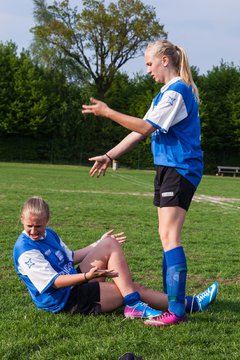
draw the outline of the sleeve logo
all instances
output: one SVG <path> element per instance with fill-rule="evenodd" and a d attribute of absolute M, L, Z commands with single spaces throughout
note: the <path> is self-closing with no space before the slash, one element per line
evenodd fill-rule
<path fill-rule="evenodd" d="M 173 106 L 173 104 L 176 99 L 177 98 L 174 98 L 170 96 L 168 96 L 168 98 L 167 103 L 172 106 Z"/>
<path fill-rule="evenodd" d="M 36 264 L 33 262 L 31 258 L 29 258 L 27 262 L 24 263 L 27 265 L 29 269 L 34 265 Z"/>

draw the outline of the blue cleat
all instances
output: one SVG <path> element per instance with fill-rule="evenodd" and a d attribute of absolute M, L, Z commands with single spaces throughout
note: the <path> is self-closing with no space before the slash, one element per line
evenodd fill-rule
<path fill-rule="evenodd" d="M 130 318 L 132 319 L 137 318 L 150 319 L 154 317 L 156 317 L 162 314 L 162 311 L 158 310 L 156 310 L 150 307 L 145 303 L 141 301 L 138 301 L 137 303 L 131 306 L 130 305 L 126 305 L 124 311 L 124 315 L 126 318 Z"/>
<path fill-rule="evenodd" d="M 199 294 L 194 297 L 198 303 L 199 309 L 198 311 L 201 312 L 207 310 L 209 305 L 215 300 L 217 295 L 218 289 L 219 286 L 217 282 L 214 282 L 208 289 L 203 292 Z"/>

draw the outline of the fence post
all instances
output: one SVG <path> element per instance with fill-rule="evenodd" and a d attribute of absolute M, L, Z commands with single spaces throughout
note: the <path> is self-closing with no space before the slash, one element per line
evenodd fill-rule
<path fill-rule="evenodd" d="M 116 171 L 118 166 L 118 162 L 115 160 L 113 160 L 112 167 L 113 170 Z"/>

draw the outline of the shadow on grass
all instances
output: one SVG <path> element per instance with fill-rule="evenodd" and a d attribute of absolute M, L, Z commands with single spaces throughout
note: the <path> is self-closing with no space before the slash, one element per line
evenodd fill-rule
<path fill-rule="evenodd" d="M 239 301 L 233 300 L 220 300 L 222 301 L 218 301 L 215 305 L 215 307 L 213 303 L 213 307 L 212 310 L 214 310 L 216 305 L 216 310 L 222 312 L 229 312 L 237 314 L 240 314 L 240 306 Z"/>

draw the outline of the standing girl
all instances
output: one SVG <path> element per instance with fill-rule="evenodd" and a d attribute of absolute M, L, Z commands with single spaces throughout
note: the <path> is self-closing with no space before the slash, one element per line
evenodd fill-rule
<path fill-rule="evenodd" d="M 106 117 L 132 131 L 129 135 L 124 138 L 120 143 L 103 155 L 90 158 L 91 161 L 95 161 L 90 173 L 92 177 L 96 172 L 99 176 L 104 174 L 111 161 L 118 158 L 130 150 L 148 135 L 152 134 L 152 149 L 154 164 L 156 168 L 154 202 L 158 209 L 159 233 L 163 248 L 163 262 L 162 266 L 164 291 L 168 294 L 168 310 L 157 318 L 146 320 L 144 324 L 159 326 L 175 324 L 186 321 L 185 308 L 184 304 L 187 272 L 187 263 L 184 250 L 181 243 L 181 232 L 188 209 L 195 191 L 201 179 L 203 170 L 203 161 L 200 143 L 200 124 L 198 102 L 198 91 L 193 81 L 190 68 L 185 51 L 180 47 L 174 45 L 167 40 L 150 43 L 145 52 L 145 61 L 148 73 L 158 83 L 164 84 L 159 93 L 153 100 L 151 106 L 142 120 L 138 118 L 120 113 L 110 108 L 104 103 L 95 99 L 91 98 L 91 105 L 83 105 L 83 114 L 90 113 Z M 213 286 L 206 292 L 206 296 L 212 298 L 217 290 L 217 286 Z"/>

